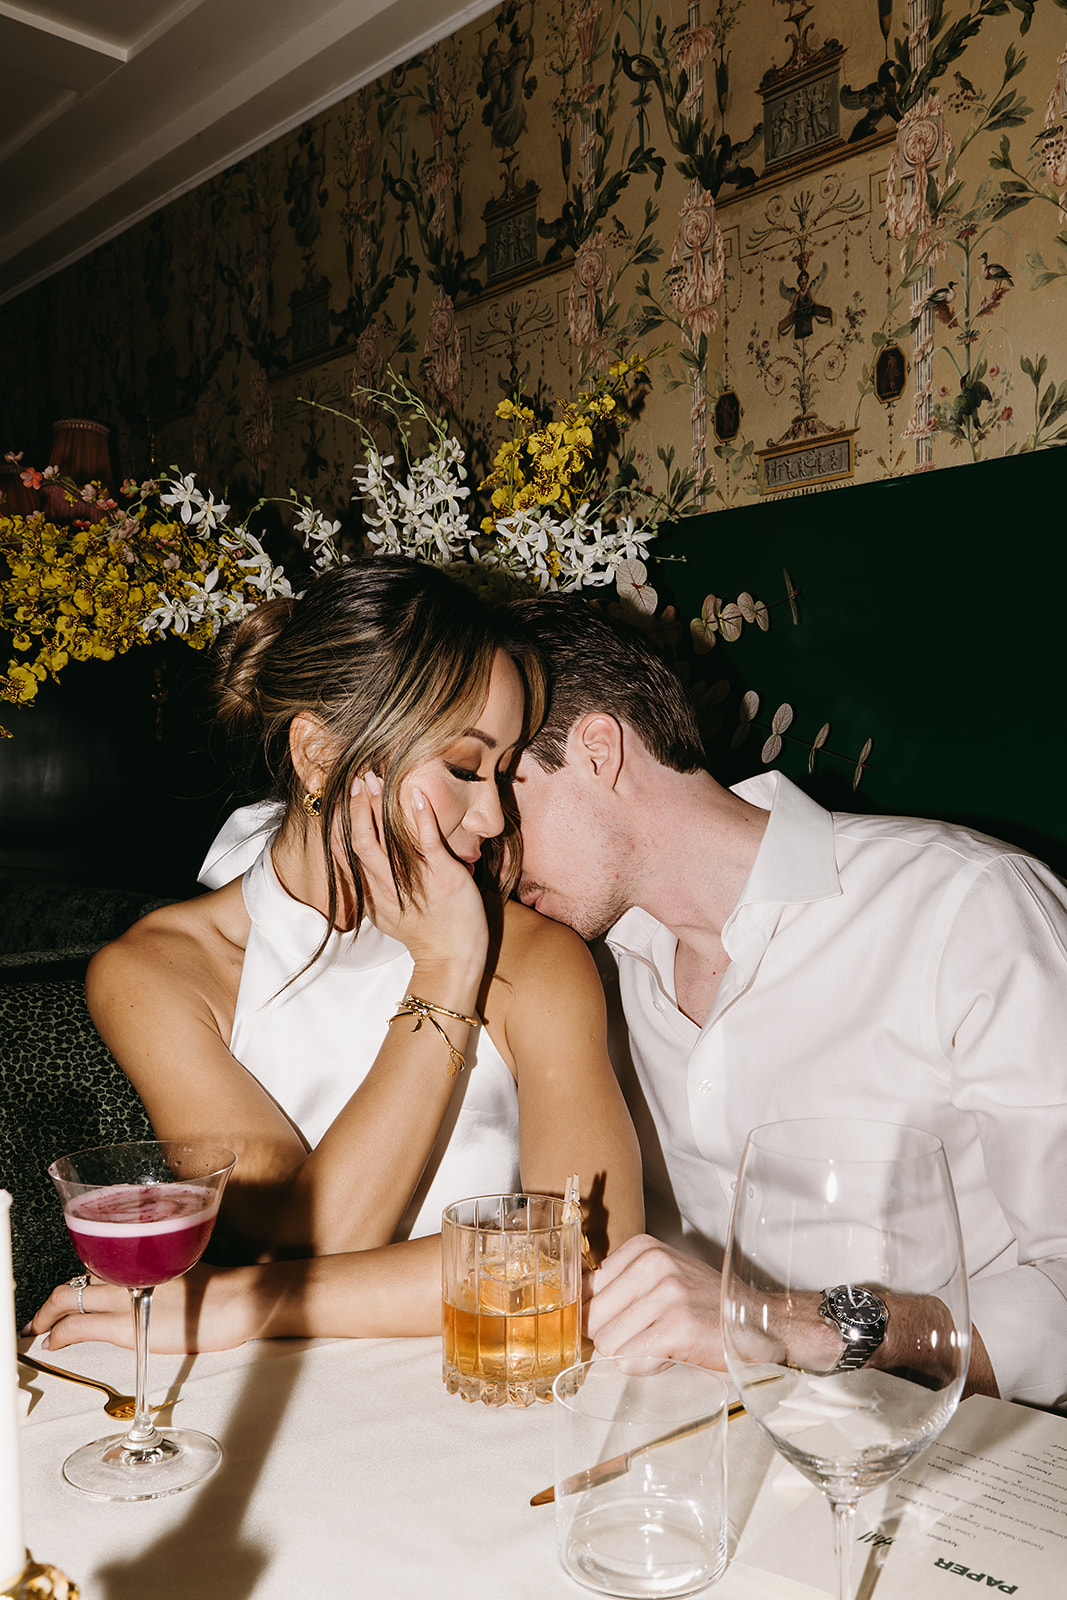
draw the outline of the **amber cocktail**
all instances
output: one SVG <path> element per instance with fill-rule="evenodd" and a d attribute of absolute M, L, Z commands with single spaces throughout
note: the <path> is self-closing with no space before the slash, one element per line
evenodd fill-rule
<path fill-rule="evenodd" d="M 580 1359 L 581 1221 L 579 1209 L 551 1196 L 513 1194 L 471 1198 L 447 1207 L 442 1218 L 443 1276 L 443 1377 L 449 1392 L 490 1404 L 528 1405 L 536 1400 L 551 1400 L 554 1377 Z"/>

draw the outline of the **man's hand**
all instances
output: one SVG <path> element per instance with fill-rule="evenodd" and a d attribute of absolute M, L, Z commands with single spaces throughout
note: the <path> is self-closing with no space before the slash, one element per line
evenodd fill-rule
<path fill-rule="evenodd" d="M 601 1355 L 649 1355 L 675 1359 L 718 1370 L 726 1369 L 720 1327 L 721 1276 L 715 1269 L 644 1234 L 631 1237 L 607 1257 L 592 1277 L 592 1298 L 588 1305 L 587 1330 Z"/>

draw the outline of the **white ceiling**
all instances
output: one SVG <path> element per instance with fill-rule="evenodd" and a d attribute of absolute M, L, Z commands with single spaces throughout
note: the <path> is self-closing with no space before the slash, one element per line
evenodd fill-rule
<path fill-rule="evenodd" d="M 0 3 L 0 303 L 10 299 L 175 197 L 483 13 L 497 0 L 237 0 L 53 0 L 49 3 Z"/>

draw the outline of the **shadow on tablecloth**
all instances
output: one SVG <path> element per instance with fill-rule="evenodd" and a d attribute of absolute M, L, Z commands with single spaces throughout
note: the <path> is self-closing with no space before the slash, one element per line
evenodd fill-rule
<path fill-rule="evenodd" d="M 272 1558 L 272 1552 L 246 1536 L 241 1530 L 261 1472 L 273 1448 L 301 1370 L 302 1358 L 295 1354 L 290 1358 L 270 1361 L 269 1403 L 265 1403 L 264 1366 L 257 1362 L 249 1366 L 226 1428 L 216 1432 L 224 1453 L 219 1470 L 199 1488 L 180 1496 L 188 1505 L 183 1521 L 133 1557 L 100 1566 L 96 1591 L 103 1600 L 250 1600 Z"/>

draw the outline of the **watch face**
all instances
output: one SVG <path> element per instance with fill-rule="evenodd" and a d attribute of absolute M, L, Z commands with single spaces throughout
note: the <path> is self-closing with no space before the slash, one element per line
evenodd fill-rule
<path fill-rule="evenodd" d="M 851 1329 L 861 1329 L 881 1330 L 885 1321 L 886 1309 L 884 1303 L 873 1293 L 861 1287 L 852 1285 L 842 1285 L 826 1291 L 826 1305 L 834 1320 L 844 1324 Z"/>

